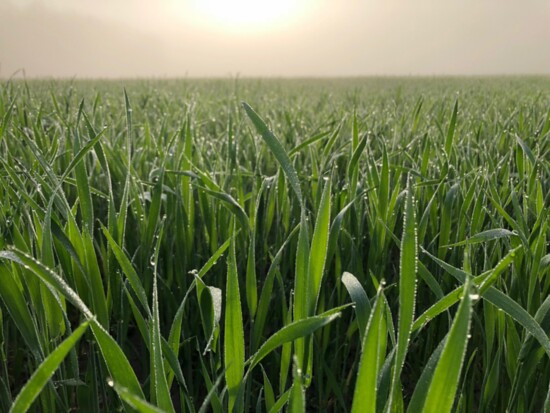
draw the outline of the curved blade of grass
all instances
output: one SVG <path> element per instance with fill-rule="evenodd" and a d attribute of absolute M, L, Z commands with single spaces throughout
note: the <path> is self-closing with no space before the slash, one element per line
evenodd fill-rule
<path fill-rule="evenodd" d="M 113 338 L 109 334 L 95 319 L 92 313 L 75 291 L 71 289 L 63 279 L 57 274 L 29 255 L 18 250 L 0 252 L 0 259 L 7 259 L 17 263 L 29 269 L 43 282 L 54 287 L 64 295 L 73 305 L 80 310 L 87 319 L 92 321 L 90 327 L 96 339 L 105 362 L 110 373 L 115 380 L 123 385 L 140 397 L 144 397 L 138 380 L 128 360 L 123 351 Z"/>
<path fill-rule="evenodd" d="M 108 384 L 112 386 L 122 400 L 139 413 L 165 413 L 164 410 L 152 405 L 143 399 L 138 396 L 134 394 L 126 388 L 109 380 Z"/>
<path fill-rule="evenodd" d="M 413 325 L 413 332 L 423 326 L 432 319 L 446 310 L 460 300 L 460 295 L 461 287 L 458 287 L 445 296 L 440 298 L 436 303 L 431 306 L 421 315 L 416 319 Z M 509 252 L 493 269 L 492 269 L 474 278 L 473 283 L 479 287 L 478 292 L 480 296 L 484 296 L 487 289 L 489 289 L 499 276 L 512 262 L 517 251 L 521 249 L 521 246 Z M 453 267 L 447 264 L 423 250 L 428 255 L 446 269 L 460 281 L 464 280 L 472 275 L 464 271 Z"/>
<path fill-rule="evenodd" d="M 92 322 L 91 328 L 100 348 L 105 363 L 112 377 L 119 382 L 126 384 L 126 387 L 134 393 L 137 396 L 144 398 L 142 390 L 136 375 L 123 351 L 113 338 L 98 324 Z"/>
<path fill-rule="evenodd" d="M 103 135 L 107 131 L 107 127 L 105 127 L 94 136 L 90 138 L 90 139 L 83 147 L 79 149 L 65 170 L 59 181 L 62 182 L 65 180 L 72 171 L 84 157 L 88 153 L 90 152 L 99 141 Z"/>
<path fill-rule="evenodd" d="M 31 377 L 19 393 L 10 409 L 10 413 L 24 413 L 29 409 L 36 398 L 53 375 L 70 351 L 76 344 L 88 328 L 89 320 L 83 323 L 53 351 L 52 351 L 34 372 Z"/>
<path fill-rule="evenodd" d="M 460 300 L 461 293 L 462 287 L 458 287 L 440 299 L 417 318 L 413 324 L 412 332 L 421 328 L 434 318 L 440 314 L 447 310 Z"/>
<path fill-rule="evenodd" d="M 468 244 L 473 244 L 491 241 L 502 238 L 507 237 L 517 236 L 515 232 L 511 231 L 501 228 L 492 229 L 480 232 L 465 240 L 460 242 L 443 246 L 444 247 L 451 247 L 460 246 Z"/>
<path fill-rule="evenodd" d="M 295 321 L 285 326 L 271 336 L 260 348 L 245 364 L 250 364 L 249 371 L 253 369 L 259 362 L 275 349 L 285 343 L 296 340 L 298 338 L 308 336 L 320 328 L 330 323 L 339 317 L 341 313 L 313 316 L 301 320 Z"/>
<path fill-rule="evenodd" d="M 216 328 L 218 326 L 221 319 L 222 307 L 222 290 L 216 287 L 208 286 L 195 274 L 195 280 L 198 286 L 200 285 L 200 293 L 198 292 L 199 308 L 206 336 L 208 340 L 203 353 L 204 355 L 210 350 L 212 342 L 215 336 Z"/>
<path fill-rule="evenodd" d="M 298 153 L 303 149 L 320 140 L 329 136 L 330 132 L 331 131 L 325 131 L 327 132 L 322 132 L 302 142 L 289 151 L 288 155 L 290 157 Z"/>
<path fill-rule="evenodd" d="M 214 197 L 222 201 L 224 206 L 226 206 L 236 217 L 244 228 L 249 231 L 250 229 L 250 223 L 248 217 L 243 209 L 239 203 L 230 195 L 224 192 L 219 191 L 215 191 L 205 187 L 200 186 L 201 190 Z"/>
<path fill-rule="evenodd" d="M 544 326 L 545 320 L 548 322 L 547 316 L 550 309 L 550 294 L 540 306 L 536 313 L 534 318 L 537 323 L 541 324 L 541 327 Z M 530 356 L 534 353 L 534 348 L 533 337 L 529 335 L 530 336 L 525 337 L 518 355 L 519 360 L 523 360 Z"/>
<path fill-rule="evenodd" d="M 515 301 L 499 290 L 491 286 L 482 297 L 509 315 L 524 328 L 528 332 L 536 338 L 544 349 L 547 355 L 550 357 L 550 340 L 547 334 L 537 321 L 522 307 Z"/>
<path fill-rule="evenodd" d="M 480 290 L 481 297 L 497 307 L 509 315 L 538 340 L 550 358 L 550 340 L 544 330 L 540 325 L 524 308 L 511 298 L 499 290 L 491 286 L 482 295 Z M 423 252 L 450 274 L 462 282 L 469 274 L 446 263 L 424 250 Z M 477 283 L 480 279 L 477 277 L 473 280 Z M 512 254 L 516 250 L 512 250 L 508 255 Z M 481 277 L 486 278 L 486 274 L 479 277 Z M 501 262 L 507 258 L 505 257 Z"/>
<path fill-rule="evenodd" d="M 281 396 L 274 404 L 271 408 L 268 413 L 277 413 L 282 410 L 288 401 L 290 397 L 291 392 L 291 388 L 281 395 Z"/>
<path fill-rule="evenodd" d="M 22 251 L 15 249 L 8 251 L 0 251 L 0 259 L 5 259 L 21 265 L 26 269 L 30 270 L 43 282 L 52 286 L 59 291 L 74 305 L 83 313 L 86 318 L 91 319 L 95 317 L 75 291 L 71 289 L 64 279 L 30 255 Z"/>
<path fill-rule="evenodd" d="M 351 413 L 376 413 L 377 390 L 380 359 L 385 356 L 385 346 L 381 346 L 381 338 L 386 332 L 383 327 L 384 309 L 384 301 L 381 290 L 378 294 L 366 328 L 362 342 L 362 352 L 359 364 L 353 399 Z"/>
<path fill-rule="evenodd" d="M 361 343 L 363 343 L 363 339 L 365 334 L 371 310 L 371 306 L 366 293 L 362 286 L 355 276 L 348 272 L 344 272 L 341 280 L 348 292 L 355 306 L 355 311 L 359 328 Z"/>
<path fill-rule="evenodd" d="M 470 281 L 468 280 L 464 286 L 463 298 L 456 314 L 447 339 L 432 378 L 423 409 L 423 413 L 445 413 L 451 411 L 459 381 L 468 340 L 472 310 L 472 299 L 470 293 Z"/>
<path fill-rule="evenodd" d="M 528 145 L 516 134 L 515 133 L 515 137 L 517 142 L 521 147 L 523 151 L 530 161 L 531 161 L 532 165 L 535 165 L 536 161 L 536 159 Z"/>
<path fill-rule="evenodd" d="M 276 158 L 288 179 L 290 184 L 297 196 L 300 204 L 303 208 L 304 203 L 301 189 L 297 173 L 296 172 L 289 157 L 278 139 L 269 129 L 264 121 L 260 117 L 246 102 L 241 102 L 248 116 Z"/>

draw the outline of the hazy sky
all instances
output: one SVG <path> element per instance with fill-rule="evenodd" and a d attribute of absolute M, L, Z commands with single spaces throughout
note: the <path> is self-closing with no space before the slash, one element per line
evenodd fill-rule
<path fill-rule="evenodd" d="M 550 74 L 550 0 L 242 0 L 0 0 L 0 77 L 8 77 L 18 69 L 24 68 L 28 76 L 84 77 L 191 76 L 350 76 L 361 75 Z"/>

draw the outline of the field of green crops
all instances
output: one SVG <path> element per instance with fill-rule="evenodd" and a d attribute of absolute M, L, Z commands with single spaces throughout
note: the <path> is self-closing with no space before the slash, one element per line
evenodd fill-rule
<path fill-rule="evenodd" d="M 307 412 L 550 412 L 550 78 L 507 78 L 276 80 L 2 81 L 0 88 L 0 412 L 7 412 Z"/>

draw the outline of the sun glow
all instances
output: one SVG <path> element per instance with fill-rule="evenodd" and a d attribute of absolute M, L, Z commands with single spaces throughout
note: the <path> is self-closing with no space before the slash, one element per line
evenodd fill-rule
<path fill-rule="evenodd" d="M 295 0 L 193 0 L 193 7 L 202 24 L 215 25 L 228 29 L 243 31 L 253 30 L 270 29 L 289 22 L 296 18 L 304 8 L 308 0 L 299 1 Z"/>

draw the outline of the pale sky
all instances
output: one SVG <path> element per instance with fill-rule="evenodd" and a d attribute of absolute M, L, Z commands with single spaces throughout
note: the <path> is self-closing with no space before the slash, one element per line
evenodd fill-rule
<path fill-rule="evenodd" d="M 325 76 L 550 74 L 550 0 L 0 0 L 0 77 L 5 78 L 22 68 L 28 77 L 194 77 L 267 76 L 282 77 Z"/>

